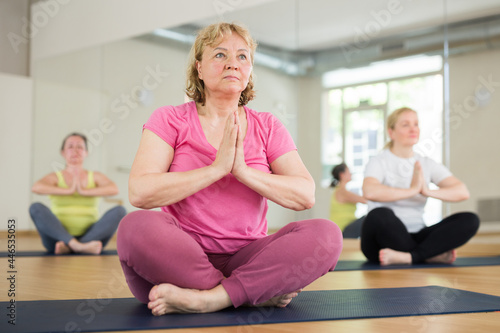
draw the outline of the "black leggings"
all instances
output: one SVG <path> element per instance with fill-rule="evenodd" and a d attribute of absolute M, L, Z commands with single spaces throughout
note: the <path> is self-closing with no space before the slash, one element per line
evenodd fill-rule
<path fill-rule="evenodd" d="M 475 235 L 479 227 L 479 219 L 476 214 L 469 212 L 457 213 L 447 217 L 437 224 L 424 228 L 416 233 L 409 233 L 403 223 L 394 213 L 391 209 L 385 207 L 382 207 L 371 210 L 367 215 L 363 224 L 361 235 L 361 249 L 363 253 L 370 261 L 379 262 L 379 251 L 384 248 L 388 248 L 399 251 L 410 253 L 412 257 L 412 263 L 422 262 L 435 256 L 456 248 L 464 244 Z"/>

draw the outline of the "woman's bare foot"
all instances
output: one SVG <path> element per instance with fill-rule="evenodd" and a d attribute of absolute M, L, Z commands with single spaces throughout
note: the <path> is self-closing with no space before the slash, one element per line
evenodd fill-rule
<path fill-rule="evenodd" d="M 63 242 L 65 241 L 59 241 L 55 244 L 55 248 L 54 253 L 57 255 L 59 255 L 71 253 L 71 249 Z"/>
<path fill-rule="evenodd" d="M 303 290 L 299 290 L 294 292 L 274 297 L 269 300 L 259 304 L 255 305 L 257 307 L 264 307 L 268 306 L 271 307 L 278 307 L 283 308 L 287 306 L 292 300 L 294 298 Z"/>
<path fill-rule="evenodd" d="M 100 241 L 91 241 L 86 243 L 82 243 L 75 239 L 71 239 L 68 245 L 72 251 L 78 253 L 93 254 L 97 255 L 101 253 L 102 249 L 102 242 Z"/>
<path fill-rule="evenodd" d="M 426 262 L 431 263 L 442 263 L 449 264 L 453 263 L 456 259 L 457 257 L 456 250 L 451 250 L 438 255 L 433 257 L 426 260 Z"/>
<path fill-rule="evenodd" d="M 181 288 L 171 284 L 164 283 L 153 287 L 149 294 L 149 299 L 148 308 L 152 310 L 153 315 L 157 316 L 169 313 L 206 313 L 219 311 L 232 305 L 231 299 L 221 284 L 210 290 L 200 290 Z"/>
<path fill-rule="evenodd" d="M 412 258 L 410 253 L 408 252 L 403 252 L 394 250 L 389 248 L 384 248 L 386 249 L 382 249 L 379 251 L 379 255 L 380 265 L 385 266 L 397 264 L 411 264 L 412 262 Z"/>

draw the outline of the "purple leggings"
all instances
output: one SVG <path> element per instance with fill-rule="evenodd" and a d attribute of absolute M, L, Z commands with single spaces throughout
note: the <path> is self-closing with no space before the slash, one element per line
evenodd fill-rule
<path fill-rule="evenodd" d="M 206 254 L 198 243 L 186 232 L 181 229 L 177 220 L 169 214 L 164 212 L 143 210 L 130 213 L 121 221 L 117 234 L 117 247 L 120 260 L 130 290 L 137 299 L 144 303 L 149 303 L 149 293 L 154 284 L 169 283 L 184 288 L 207 290 L 222 284 L 235 307 L 245 304 L 258 304 L 277 296 L 296 291 L 306 286 L 335 267 L 342 249 L 342 234 L 338 226 L 329 220 L 313 219 L 290 223 L 276 233 L 254 241 L 234 254 Z"/>

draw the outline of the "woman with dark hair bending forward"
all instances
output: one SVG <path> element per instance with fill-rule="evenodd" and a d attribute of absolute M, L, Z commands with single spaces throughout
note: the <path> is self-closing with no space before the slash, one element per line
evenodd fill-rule
<path fill-rule="evenodd" d="M 464 244 L 475 235 L 479 226 L 479 219 L 476 214 L 469 212 L 456 213 L 429 227 L 425 226 L 423 218 L 424 208 L 428 197 L 450 202 L 466 200 L 469 196 L 466 186 L 445 167 L 429 158 L 414 152 L 413 147 L 419 140 L 419 129 L 417 113 L 410 108 L 402 108 L 395 111 L 388 117 L 387 126 L 388 133 L 391 140 L 386 148 L 378 155 L 372 158 L 366 166 L 363 187 L 363 195 L 368 199 L 369 211 L 364 222 L 361 235 L 361 248 L 364 254 L 370 261 L 378 262 L 382 265 L 420 263 L 418 262 L 452 263 L 456 258 L 456 248 Z M 438 189 L 430 190 L 427 185 L 431 182 L 437 185 Z"/>
<path fill-rule="evenodd" d="M 168 106 L 157 109 L 145 124 L 140 145 L 129 177 L 129 197 L 132 205 L 145 209 L 161 207 L 161 211 L 141 210 L 128 214 L 119 225 L 117 244 L 120 261 L 129 286 L 135 297 L 149 306 L 155 316 L 175 312 L 212 312 L 231 306 L 253 305 L 285 307 L 304 287 L 335 267 L 342 248 L 342 237 L 339 228 L 330 220 L 316 219 L 290 223 L 274 234 L 267 235 L 267 199 L 294 210 L 303 210 L 313 207 L 315 184 L 299 156 L 290 135 L 282 124 L 270 113 L 259 113 L 245 106 L 254 96 L 252 77 L 253 58 L 256 45 L 246 29 L 234 24 L 221 23 L 208 26 L 198 34 L 190 54 L 186 92 L 194 101 L 177 106 Z"/>

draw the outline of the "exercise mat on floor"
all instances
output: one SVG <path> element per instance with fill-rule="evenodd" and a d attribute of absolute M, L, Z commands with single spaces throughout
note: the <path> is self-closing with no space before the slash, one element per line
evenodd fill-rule
<path fill-rule="evenodd" d="M 1 302 L 0 307 L 7 310 L 7 315 L 0 323 L 0 332 L 20 332 L 115 331 L 228 326 L 352 319 L 446 314 L 500 311 L 500 297 L 438 286 L 421 287 L 311 291 L 303 291 L 285 308 L 252 308 L 248 307 L 230 308 L 215 313 L 205 314 L 172 314 L 155 317 L 146 306 L 131 298 L 35 301 L 17 301 L 13 310 L 9 302 Z M 15 327 L 8 323 L 9 313 L 15 313 Z"/>
<path fill-rule="evenodd" d="M 397 265 L 381 266 L 380 264 L 361 260 L 340 260 L 335 268 L 335 271 L 364 270 L 375 270 L 406 269 L 436 268 L 468 267 L 477 266 L 485 266 L 500 265 L 500 256 L 493 256 L 489 257 L 465 257 L 457 258 L 455 262 L 450 264 L 438 263 L 421 263 L 409 265 Z"/>

